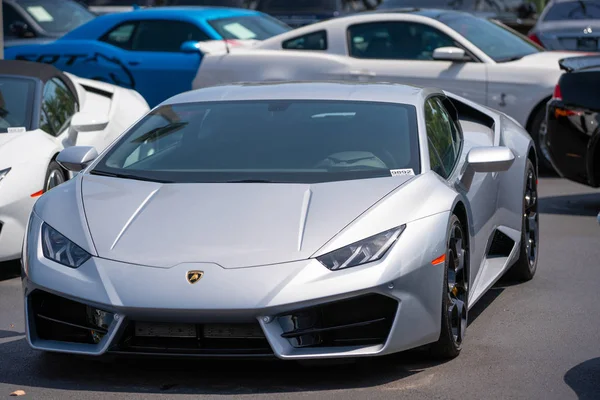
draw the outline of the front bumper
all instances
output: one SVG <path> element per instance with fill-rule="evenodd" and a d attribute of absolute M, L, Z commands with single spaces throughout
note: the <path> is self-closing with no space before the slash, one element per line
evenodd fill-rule
<path fill-rule="evenodd" d="M 382 260 L 333 273 L 313 259 L 251 268 L 225 269 L 213 263 L 183 263 L 168 269 L 154 268 L 93 257 L 76 270 L 45 259 L 39 247 L 39 231 L 42 222 L 34 213 L 23 262 L 27 336 L 31 347 L 42 350 L 93 355 L 112 353 L 211 356 L 274 356 L 284 359 L 331 358 L 383 355 L 416 347 L 438 340 L 440 332 L 443 265 L 433 266 L 430 262 L 445 251 L 445 228 L 450 215 L 442 213 L 410 223 L 398 242 Z M 195 337 L 177 338 L 137 337 L 137 326 L 142 323 L 170 324 L 170 329 L 183 324 L 194 327 Z M 226 325 L 230 328 L 256 326 L 261 337 L 241 337 L 219 340 L 206 336 L 207 328 Z M 187 283 L 186 274 L 193 270 L 204 271 L 202 279 L 196 284 Z M 85 316 L 108 312 L 104 327 Z"/>

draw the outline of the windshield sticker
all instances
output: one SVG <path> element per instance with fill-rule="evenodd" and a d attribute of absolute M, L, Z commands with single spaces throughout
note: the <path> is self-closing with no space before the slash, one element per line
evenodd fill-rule
<path fill-rule="evenodd" d="M 223 26 L 223 29 L 235 36 L 237 39 L 242 40 L 252 39 L 256 38 L 256 34 L 245 27 L 238 22 L 229 24 Z"/>
<path fill-rule="evenodd" d="M 390 170 L 391 175 L 394 176 L 407 176 L 405 175 L 413 176 L 415 175 L 413 169 L 393 169 L 395 170 Z"/>
<path fill-rule="evenodd" d="M 42 6 L 29 6 L 31 7 L 27 7 L 28 14 L 29 13 L 35 18 L 37 22 L 50 22 L 54 21 L 54 19 L 51 14 L 48 13 L 46 9 Z"/>
<path fill-rule="evenodd" d="M 24 127 L 8 127 L 7 129 L 7 133 L 22 133 L 26 132 L 26 128 Z"/>

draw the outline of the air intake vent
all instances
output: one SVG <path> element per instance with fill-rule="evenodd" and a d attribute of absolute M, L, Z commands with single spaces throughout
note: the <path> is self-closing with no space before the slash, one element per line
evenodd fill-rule
<path fill-rule="evenodd" d="M 297 348 L 304 347 L 323 347 L 368 345 L 383 344 L 388 337 L 398 306 L 398 302 L 391 298 L 377 294 L 373 294 L 326 304 L 296 311 L 290 314 L 279 316 L 278 320 L 284 332 L 281 336 L 289 341 L 291 345 Z"/>
<path fill-rule="evenodd" d="M 498 230 L 496 230 L 493 237 L 488 254 L 488 258 L 505 257 L 509 256 L 516 242 L 505 234 Z"/>

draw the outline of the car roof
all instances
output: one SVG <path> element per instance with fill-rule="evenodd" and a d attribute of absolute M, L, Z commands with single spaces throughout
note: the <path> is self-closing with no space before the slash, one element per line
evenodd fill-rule
<path fill-rule="evenodd" d="M 49 64 L 17 60 L 0 60 L 0 75 L 30 78 L 37 79 L 45 83 L 51 79 L 58 77 L 67 87 L 72 94 L 79 100 L 77 89 L 71 79 L 61 71 Z"/>
<path fill-rule="evenodd" d="M 390 9 L 376 10 L 370 11 L 371 13 L 382 14 L 398 13 L 418 15 L 435 19 L 439 19 L 443 17 L 457 15 L 468 15 L 477 18 L 471 13 L 459 10 L 446 9 L 426 8 L 417 8 L 413 7 L 411 8 L 396 8 Z"/>
<path fill-rule="evenodd" d="M 22 77 L 36 78 L 44 82 L 45 82 L 54 77 L 58 76 L 63 77 L 66 81 L 70 81 L 60 70 L 49 64 L 17 60 L 0 60 L 0 75 L 12 75 Z"/>
<path fill-rule="evenodd" d="M 442 91 L 401 84 L 387 83 L 354 83 L 329 81 L 331 82 L 279 82 L 257 83 L 242 83 L 210 87 L 187 92 L 175 96 L 165 101 L 162 105 L 197 102 L 214 101 L 274 100 L 326 100 L 382 102 L 417 105 L 423 102 L 424 97 L 434 93 L 443 95 Z"/>
<path fill-rule="evenodd" d="M 144 19 L 175 18 L 183 16 L 193 19 L 205 20 L 207 19 L 222 18 L 247 15 L 256 15 L 260 13 L 253 10 L 224 7 L 200 6 L 170 6 L 168 7 L 153 7 L 140 9 L 102 16 L 102 18 L 109 17 L 122 20 L 131 19 Z"/>
<path fill-rule="evenodd" d="M 176 20 L 191 22 L 199 25 L 206 20 L 244 16 L 262 15 L 262 13 L 253 10 L 223 7 L 197 6 L 182 7 L 174 6 L 170 7 L 155 7 L 101 15 L 83 25 L 78 27 L 64 35 L 61 39 L 73 40 L 80 39 L 86 40 L 91 39 L 95 40 L 100 35 L 111 29 L 116 25 L 125 21 L 161 19 Z"/>

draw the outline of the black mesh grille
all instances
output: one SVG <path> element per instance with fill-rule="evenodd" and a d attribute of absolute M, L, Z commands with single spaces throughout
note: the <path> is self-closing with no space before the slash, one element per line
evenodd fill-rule
<path fill-rule="evenodd" d="M 205 330 L 203 324 L 193 324 L 195 337 L 149 337 L 136 335 L 136 321 L 130 321 L 127 326 L 118 345 L 113 351 L 135 353 L 202 355 L 238 355 L 243 356 L 250 355 L 273 355 L 272 350 L 258 323 L 252 324 L 252 328 L 260 330 L 260 337 L 212 338 L 208 337 L 204 334 Z M 247 328 L 249 324 L 228 324 L 232 329 Z"/>
<path fill-rule="evenodd" d="M 496 229 L 493 237 L 488 254 L 488 258 L 499 257 L 508 257 L 513 249 L 515 242 L 509 237 L 505 234 Z"/>
<path fill-rule="evenodd" d="M 398 302 L 386 296 L 376 294 L 372 294 L 350 299 L 321 305 L 296 311 L 290 314 L 279 316 L 278 320 L 283 330 L 282 337 L 288 339 L 293 347 L 326 347 L 381 344 L 385 342 L 389 334 L 398 306 Z"/>
<path fill-rule="evenodd" d="M 108 325 L 101 326 L 95 325 L 92 316 L 95 309 L 84 304 L 74 301 L 39 290 L 35 290 L 30 296 L 30 302 L 31 310 L 35 323 L 35 327 L 37 335 L 40 339 L 79 343 L 94 344 L 98 343 L 107 331 Z"/>

